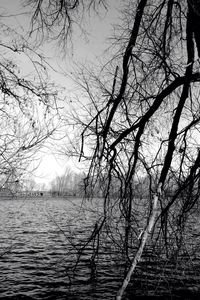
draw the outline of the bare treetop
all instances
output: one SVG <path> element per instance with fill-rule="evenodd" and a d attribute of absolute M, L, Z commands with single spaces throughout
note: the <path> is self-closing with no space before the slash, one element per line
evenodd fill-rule
<path fill-rule="evenodd" d="M 68 41 L 70 41 L 72 33 L 74 26 L 81 28 L 82 19 L 84 18 L 84 13 L 92 8 L 97 11 L 100 5 L 106 8 L 105 0 L 89 0 L 85 1 L 81 0 L 73 0 L 75 1 L 63 0 L 60 1 L 56 0 L 29 0 L 25 2 L 25 5 L 31 6 L 33 12 L 31 22 L 31 29 L 30 33 L 31 35 L 35 34 L 41 43 L 43 39 L 54 39 L 58 41 L 61 46 L 66 47 Z"/>

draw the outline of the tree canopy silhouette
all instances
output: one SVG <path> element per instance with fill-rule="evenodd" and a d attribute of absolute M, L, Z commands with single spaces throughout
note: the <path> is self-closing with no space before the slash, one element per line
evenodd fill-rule
<path fill-rule="evenodd" d="M 91 104 L 90 109 L 90 121 L 79 121 L 84 126 L 81 136 L 82 144 L 80 154 L 80 159 L 85 156 L 84 147 L 91 144 L 90 166 L 86 182 L 86 187 L 101 182 L 104 196 L 104 218 L 98 226 L 97 234 L 106 226 L 107 230 L 116 219 L 124 224 L 124 234 L 120 234 L 126 259 L 131 257 L 132 261 L 130 270 L 116 299 L 120 299 L 141 256 L 149 235 L 154 232 L 156 243 L 160 238 L 164 244 L 164 251 L 167 256 L 176 254 L 184 244 L 184 233 L 191 216 L 198 207 L 200 180 L 199 140 L 200 120 L 199 84 L 200 78 L 199 67 L 200 45 L 200 26 L 199 1 L 181 1 L 167 0 L 157 1 L 140 0 L 136 1 L 124 1 L 121 25 L 116 34 L 115 41 L 109 62 L 97 75 L 86 70 L 81 84 Z M 61 24 L 60 31 L 56 31 L 55 37 L 65 41 L 72 24 L 72 16 L 77 16 L 80 8 L 90 7 L 98 2 L 107 5 L 102 1 L 86 1 L 85 7 L 82 1 L 47 1 L 28 1 L 36 6 L 32 19 L 33 30 L 43 34 L 53 32 L 54 26 Z M 136 242 L 139 233 L 138 208 L 142 204 L 140 227 L 143 223 L 143 232 L 138 243 L 138 251 L 132 259 L 132 246 Z M 117 212 L 114 219 L 114 206 Z M 113 187 L 116 191 L 113 198 Z"/>

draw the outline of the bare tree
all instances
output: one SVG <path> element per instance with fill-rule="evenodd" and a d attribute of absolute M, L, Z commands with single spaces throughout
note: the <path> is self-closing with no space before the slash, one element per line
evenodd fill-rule
<path fill-rule="evenodd" d="M 57 96 L 57 92 L 53 84 L 49 81 L 47 71 L 47 66 L 42 56 L 37 54 L 24 38 L 13 29 L 0 22 L 1 31 L 0 54 L 1 52 L 0 65 L 0 125 L 1 129 L 0 136 L 0 166 L 1 188 L 7 186 L 11 186 L 25 176 L 29 164 L 33 161 L 34 155 L 47 138 L 51 137 L 56 128 L 55 117 L 57 113 L 56 100 Z M 24 60 L 27 66 L 22 65 Z"/>
<path fill-rule="evenodd" d="M 104 90 L 104 101 L 100 103 L 92 99 L 92 90 L 87 82 L 87 92 L 97 112 L 86 126 L 82 134 L 83 143 L 91 136 L 96 136 L 92 160 L 88 176 L 94 178 L 94 175 L 104 176 L 106 171 L 108 183 L 105 195 L 105 215 L 108 215 L 109 207 L 111 202 L 110 189 L 113 179 L 117 176 L 121 182 L 120 193 L 117 205 L 123 208 L 122 212 L 125 220 L 125 227 L 124 242 L 126 254 L 129 257 L 130 240 L 131 232 L 133 228 L 135 212 L 135 189 L 134 184 L 135 178 L 143 176 L 149 177 L 149 193 L 147 199 L 149 203 L 145 226 L 141 237 L 139 246 L 123 284 L 117 295 L 117 300 L 121 298 L 133 272 L 141 256 L 148 237 L 151 233 L 157 218 L 157 224 L 161 217 L 162 232 L 167 245 L 167 237 L 171 229 L 169 225 L 170 214 L 180 221 L 178 226 L 183 224 L 180 220 L 185 220 L 198 199 L 198 191 L 193 188 L 198 182 L 199 150 L 198 146 L 199 120 L 198 108 L 199 104 L 199 90 L 198 83 L 200 79 L 198 58 L 199 54 L 199 16 L 190 4 L 185 1 L 180 7 L 178 3 L 171 1 L 154 2 L 142 0 L 135 5 L 129 3 L 125 11 L 126 17 L 124 27 L 129 29 L 128 34 L 124 36 L 125 41 L 120 49 L 122 55 L 118 55 L 116 71 L 113 75 L 113 83 L 110 87 L 103 82 L 99 82 L 99 91 Z M 169 177 L 175 184 L 171 197 L 166 197 L 165 192 L 170 186 Z M 175 216 L 174 207 L 175 202 L 179 204 L 179 208 Z M 131 27 L 131 21 L 134 15 L 134 21 Z M 178 230 L 179 234 L 183 235 L 182 230 Z"/>
<path fill-rule="evenodd" d="M 122 286 L 117 295 L 117 300 L 121 299 L 137 264 L 140 259 L 149 236 L 154 232 L 156 242 L 160 238 L 165 246 L 165 254 L 169 255 L 169 236 L 173 240 L 174 246 L 171 255 L 180 248 L 184 230 L 192 211 L 199 199 L 199 107 L 199 83 L 200 79 L 199 66 L 200 45 L 199 38 L 200 19 L 198 1 L 185 1 L 179 2 L 172 0 L 155 1 L 140 0 L 133 2 L 128 1 L 124 3 L 123 21 L 114 45 L 117 50 L 109 62 L 98 75 L 84 74 L 81 84 L 91 104 L 87 109 L 89 120 L 80 122 L 84 127 L 81 137 L 82 143 L 80 158 L 85 157 L 84 151 L 86 144 L 91 146 L 91 162 L 87 178 L 86 184 L 94 186 L 99 180 L 104 182 L 104 217 L 96 232 L 99 233 L 112 222 L 113 207 L 117 208 L 125 232 L 121 235 L 126 259 L 130 262 L 130 266 Z M 38 32 L 43 34 L 45 30 L 53 30 L 53 25 L 61 23 L 61 29 L 55 38 L 61 37 L 61 41 L 67 36 L 72 24 L 71 12 L 75 13 L 83 2 L 56 1 L 54 6 L 48 1 L 50 13 L 48 9 L 43 9 L 43 1 L 31 1 L 37 5 L 32 20 L 32 25 Z M 140 220 L 143 225 L 143 230 L 138 241 L 138 249 L 135 254 L 131 252 L 133 240 L 136 244 L 138 229 L 138 201 L 137 192 L 138 182 L 142 182 L 148 179 L 148 189 L 142 206 L 144 211 Z M 113 200 L 111 188 L 117 178 L 119 183 L 118 194 Z M 95 1 L 89 1 L 90 6 Z"/>
<path fill-rule="evenodd" d="M 54 0 L 56 1 L 50 0 L 47 1 L 43 0 L 27 0 L 25 2 L 25 6 L 31 7 L 33 12 L 32 14 L 30 35 L 34 36 L 36 41 L 40 44 L 47 40 L 55 40 L 60 45 L 66 54 L 66 49 L 68 48 L 69 42 L 72 42 L 72 34 L 75 28 L 83 32 L 83 28 L 82 23 L 85 13 L 93 9 L 97 12 L 98 10 L 98 6 L 103 6 L 106 10 L 105 0 L 89 0 L 85 1 L 83 0 L 79 1 L 75 0 L 71 1 L 67 0 Z"/>
<path fill-rule="evenodd" d="M 51 181 L 51 191 L 52 195 L 63 196 L 79 196 L 83 195 L 83 189 L 84 181 L 83 183 L 84 177 L 82 173 L 76 173 L 69 168 L 67 167 L 63 175 L 58 176 Z"/>

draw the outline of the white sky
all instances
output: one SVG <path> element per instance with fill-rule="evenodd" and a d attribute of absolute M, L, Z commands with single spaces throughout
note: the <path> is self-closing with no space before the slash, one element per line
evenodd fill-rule
<path fill-rule="evenodd" d="M 99 61 L 103 52 L 108 46 L 106 39 L 111 33 L 112 25 L 117 22 L 118 14 L 116 7 L 120 9 L 120 0 L 109 0 L 110 9 L 106 12 L 102 13 L 99 18 L 96 14 L 92 15 L 88 21 L 87 30 L 87 40 L 83 35 L 77 34 L 75 31 L 73 42 L 73 51 L 63 59 L 55 44 L 49 44 L 44 47 L 47 56 L 51 58 L 50 63 L 54 65 L 55 67 L 62 66 L 63 70 L 68 72 L 73 69 L 73 65 L 78 62 L 85 63 L 91 60 L 93 64 L 98 64 Z M 58 175 L 62 175 L 67 167 L 71 167 L 72 169 L 78 166 L 77 162 L 69 157 L 62 157 L 53 155 L 49 149 L 37 154 L 39 165 L 38 169 L 34 172 L 35 176 L 35 180 L 39 183 L 43 183 L 48 184 L 52 179 Z M 14 15 L 22 11 L 20 4 L 26 1 L 14 0 L 0 0 L 0 11 L 4 13 Z M 23 15 L 18 16 L 11 16 L 8 18 L 3 18 L 1 22 L 6 22 L 10 25 L 21 30 L 21 31 L 26 30 L 27 24 L 27 17 Z M 73 88 L 72 84 L 68 79 L 61 76 L 56 73 L 52 73 L 52 77 L 57 83 L 62 84 L 69 90 Z"/>

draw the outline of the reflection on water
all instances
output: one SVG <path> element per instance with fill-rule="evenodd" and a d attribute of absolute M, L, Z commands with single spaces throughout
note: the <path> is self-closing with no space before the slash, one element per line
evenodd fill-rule
<path fill-rule="evenodd" d="M 74 262 L 77 258 L 77 251 L 83 242 L 83 238 L 90 236 L 91 228 L 95 223 L 96 219 L 101 216 L 101 201 L 96 201 L 95 206 L 88 202 L 86 210 L 82 208 L 81 199 L 41 199 L 29 199 L 1 200 L 0 206 L 0 299 L 66 299 L 71 300 L 114 299 L 118 288 L 123 277 L 123 273 L 119 266 L 116 269 L 115 258 L 111 259 L 112 250 L 110 244 L 105 242 L 104 248 L 99 253 L 99 266 L 95 279 L 93 276 L 89 258 L 92 253 L 92 248 L 90 244 L 87 245 L 86 250 L 75 273 L 73 273 Z M 165 292 L 168 294 L 171 287 L 178 291 L 177 299 L 184 299 L 182 291 L 175 287 L 177 283 L 182 287 L 191 285 L 191 277 L 185 275 L 182 268 L 173 276 L 173 267 L 168 263 L 161 261 L 157 264 L 143 261 L 137 269 L 136 275 L 134 281 L 134 290 L 130 286 L 126 298 L 131 300 L 134 294 L 151 294 L 152 290 L 155 296 Z M 193 283 L 200 283 L 200 263 L 197 258 L 192 266 L 192 272 Z M 174 299 L 171 294 L 170 298 L 165 299 Z M 165 266 L 165 273 L 162 272 Z M 71 274 L 76 274 L 73 278 Z M 157 283 L 155 288 L 155 278 Z"/>

